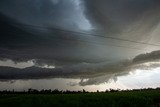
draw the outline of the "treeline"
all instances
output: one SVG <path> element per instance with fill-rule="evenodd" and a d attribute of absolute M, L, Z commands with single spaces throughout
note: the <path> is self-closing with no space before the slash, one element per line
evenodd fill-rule
<path fill-rule="evenodd" d="M 138 89 L 126 90 L 114 89 L 110 89 L 105 91 L 101 91 L 97 90 L 96 92 L 90 92 L 83 89 L 84 90 L 79 91 L 75 91 L 65 90 L 66 91 L 56 89 L 54 90 L 48 89 L 44 89 L 40 90 L 34 89 L 31 88 L 26 91 L 25 90 L 23 91 L 17 91 L 11 90 L 13 91 L 7 90 L 0 91 L 0 94 L 71 94 L 86 93 L 105 93 L 120 92 L 128 92 L 133 91 L 131 92 L 136 91 L 155 91 L 159 90 L 160 92 L 160 87 L 156 87 L 158 88 L 148 88 Z"/>

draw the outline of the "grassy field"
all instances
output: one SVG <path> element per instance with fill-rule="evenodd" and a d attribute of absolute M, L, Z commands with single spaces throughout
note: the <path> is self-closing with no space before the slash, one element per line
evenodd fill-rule
<path fill-rule="evenodd" d="M 147 91 L 136 91 L 118 92 L 98 93 L 86 93 L 68 94 L 0 94 L 0 107 L 160 107 L 160 90 L 153 90 Z"/>

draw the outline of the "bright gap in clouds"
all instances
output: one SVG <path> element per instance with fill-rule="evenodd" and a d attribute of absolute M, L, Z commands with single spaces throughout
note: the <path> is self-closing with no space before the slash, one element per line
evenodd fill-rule
<path fill-rule="evenodd" d="M 112 79 L 111 79 L 107 82 L 106 82 L 99 84 L 94 85 L 89 85 L 81 86 L 79 83 L 83 80 L 80 78 L 75 79 L 71 78 L 59 78 L 41 79 L 34 79 L 22 80 L 4 81 L 0 81 L 0 86 L 1 84 L 0 90 L 6 89 L 9 90 L 15 89 L 16 90 L 27 90 L 30 88 L 39 89 L 37 90 L 46 89 L 50 89 L 55 90 L 53 89 L 66 90 L 80 90 L 84 89 L 88 91 L 95 91 L 99 90 L 100 91 L 104 91 L 107 89 L 132 89 L 147 88 L 151 87 L 152 88 L 160 87 L 160 78 L 159 80 L 160 72 L 160 67 L 156 67 L 158 68 L 146 69 L 137 69 L 133 71 L 129 71 L 131 72 L 127 75 L 122 76 L 118 76 L 116 81 Z M 84 81 L 87 81 L 89 79 L 84 79 Z M 39 84 L 40 83 L 42 84 Z"/>
<path fill-rule="evenodd" d="M 80 29 L 88 31 L 86 30 L 89 30 L 93 29 L 93 28 L 90 22 L 86 17 L 84 13 L 85 9 L 84 11 L 84 6 L 82 5 L 82 1 L 78 0 L 71 0 L 74 2 L 77 12 L 78 12 L 77 17 L 79 17 L 79 20 L 75 19 L 77 24 Z"/>
<path fill-rule="evenodd" d="M 148 62 L 141 64 L 147 67 L 150 67 L 154 65 L 160 65 L 160 61 L 155 61 L 157 62 Z M 156 67 L 156 69 L 157 69 L 157 68 Z"/>
<path fill-rule="evenodd" d="M 124 83 L 122 84 L 130 89 L 141 88 L 146 88 L 150 87 L 155 88 L 160 86 L 160 67 L 156 67 L 158 68 L 145 69 L 147 70 L 138 69 L 134 71 L 132 71 L 128 74 L 130 75 L 125 76 L 121 76 L 117 78 L 117 80 L 118 78 L 117 83 Z"/>
<path fill-rule="evenodd" d="M 11 60 L 0 60 L 0 66 L 8 67 L 21 68 L 25 68 L 30 67 L 35 65 L 33 60 L 31 60 L 24 62 L 15 62 Z"/>
<path fill-rule="evenodd" d="M 54 69 L 55 67 L 56 66 L 44 65 L 43 66 L 39 66 L 37 67 L 43 68 Z"/>
<path fill-rule="evenodd" d="M 21 69 L 34 66 L 41 68 L 53 69 L 56 67 L 53 65 L 49 65 L 45 64 L 41 65 L 37 65 L 35 62 L 35 60 L 31 60 L 24 62 L 15 62 L 11 60 L 7 59 L 9 60 L 0 60 L 0 66 L 7 67 L 20 68 Z"/>

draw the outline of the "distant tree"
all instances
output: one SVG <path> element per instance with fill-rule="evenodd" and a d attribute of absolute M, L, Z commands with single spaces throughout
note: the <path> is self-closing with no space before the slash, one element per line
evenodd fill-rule
<path fill-rule="evenodd" d="M 110 91 L 107 89 L 104 91 L 107 93 Z"/>
<path fill-rule="evenodd" d="M 110 89 L 110 92 L 118 92 L 118 90 L 112 89 Z"/>
<path fill-rule="evenodd" d="M 57 94 L 61 93 L 58 89 L 56 89 L 51 92 Z"/>
<path fill-rule="evenodd" d="M 39 91 L 35 89 L 29 88 L 28 91 L 28 93 L 39 93 Z"/>
<path fill-rule="evenodd" d="M 85 93 L 87 92 L 83 89 L 83 91 L 81 92 Z"/>

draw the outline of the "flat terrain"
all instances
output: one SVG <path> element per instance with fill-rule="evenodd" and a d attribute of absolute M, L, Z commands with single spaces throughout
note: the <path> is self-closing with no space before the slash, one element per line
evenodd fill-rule
<path fill-rule="evenodd" d="M 0 97 L 0 107 L 160 107 L 160 90 L 144 90 L 142 91 L 132 91 L 112 92 L 108 92 L 104 93 L 100 92 L 94 93 L 87 93 L 59 94 L 47 93 L 49 94 L 36 94 L 18 93 L 6 94 L 1 92 Z"/>

